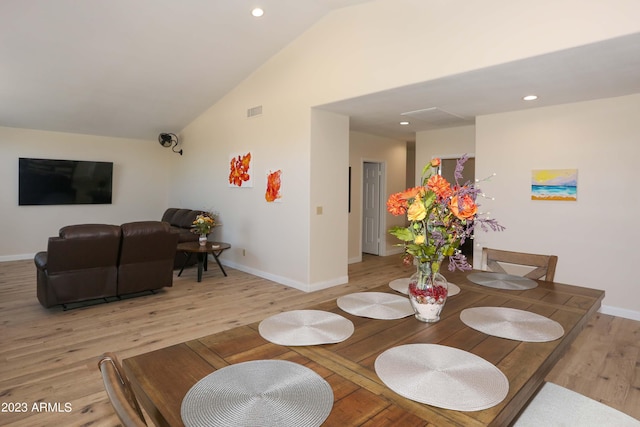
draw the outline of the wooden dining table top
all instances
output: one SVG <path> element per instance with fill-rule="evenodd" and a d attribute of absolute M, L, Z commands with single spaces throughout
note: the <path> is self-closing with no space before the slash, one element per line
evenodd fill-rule
<path fill-rule="evenodd" d="M 467 279 L 468 272 L 447 273 L 447 279 L 461 288 L 461 293 L 448 298 L 438 323 L 423 323 L 411 316 L 395 320 L 380 320 L 354 316 L 339 309 L 335 300 L 297 309 L 322 310 L 339 314 L 353 322 L 355 330 L 349 338 L 339 343 L 310 346 L 282 346 L 267 341 L 258 332 L 259 322 L 243 326 L 128 358 L 122 362 L 137 397 L 157 426 L 184 426 L 180 412 L 183 398 L 198 381 L 218 369 L 241 362 L 267 359 L 292 361 L 308 367 L 324 378 L 331 385 L 334 395 L 334 405 L 323 426 L 375 426 L 388 425 L 417 426 L 505 426 L 512 422 L 543 382 L 545 377 L 600 306 L 605 291 L 539 280 L 537 288 L 520 291 L 495 289 L 475 284 Z M 401 344 L 430 343 L 457 348 L 480 356 L 500 369 L 509 380 L 509 392 L 502 402 L 488 409 L 469 412 L 444 409 L 410 400 L 394 392 L 381 381 L 374 369 L 374 361 L 384 351 Z M 490 336 L 466 326 L 460 319 L 460 312 L 466 308 L 487 306 L 521 309 L 545 316 L 561 324 L 565 332 L 561 338 L 551 342 L 525 342 Z M 370 290 L 400 295 L 386 284 Z"/>

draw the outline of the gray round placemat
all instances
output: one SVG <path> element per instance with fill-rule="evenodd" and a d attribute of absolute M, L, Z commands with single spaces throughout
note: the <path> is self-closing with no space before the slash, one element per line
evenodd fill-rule
<path fill-rule="evenodd" d="M 402 396 L 418 402 L 446 409 L 462 411 L 474 411 L 486 409 L 498 404 L 506 397 L 509 387 L 508 379 L 499 369 L 484 359 L 471 353 L 454 348 L 435 344 L 409 344 L 391 348 L 379 355 L 375 362 L 375 371 L 382 381 L 392 390 Z"/>
<path fill-rule="evenodd" d="M 415 314 L 407 297 L 380 292 L 360 292 L 346 295 L 338 298 L 337 303 L 338 307 L 351 314 L 362 317 L 387 320 L 403 318 Z"/>
<path fill-rule="evenodd" d="M 410 280 L 410 278 L 402 278 L 398 279 L 395 279 L 389 282 L 389 284 L 390 288 L 398 292 L 408 295 L 408 288 Z"/>
<path fill-rule="evenodd" d="M 389 284 L 390 288 L 398 292 L 408 295 L 408 289 L 410 278 L 403 278 L 399 279 L 392 280 Z M 448 285 L 448 290 L 447 297 L 456 295 L 460 292 L 460 288 L 456 285 L 447 281 Z"/>
<path fill-rule="evenodd" d="M 340 342 L 345 340 L 353 334 L 354 326 L 351 321 L 337 314 L 319 310 L 294 310 L 277 314 L 263 320 L 259 325 L 259 332 L 262 337 L 269 341 L 279 345 L 298 346 L 327 344 Z"/>
<path fill-rule="evenodd" d="M 556 340 L 564 335 L 564 329 L 559 323 L 541 315 L 527 311 L 504 307 L 475 307 L 462 310 L 460 314 L 460 318 L 467 326 L 489 335 L 520 341 L 533 342 L 543 342 Z"/>
<path fill-rule="evenodd" d="M 312 370 L 296 363 L 280 360 L 257 360 L 228 366 L 215 371 L 196 383 L 186 394 L 181 404 L 181 417 L 186 427 L 241 426 L 320 426 L 328 416 L 332 409 L 334 397 L 330 386 L 325 380 Z"/>
<path fill-rule="evenodd" d="M 533 289 L 539 285 L 534 280 L 519 276 L 501 273 L 489 272 L 476 272 L 468 275 L 467 278 L 472 282 L 483 286 L 500 289 L 513 290 L 522 290 Z"/>

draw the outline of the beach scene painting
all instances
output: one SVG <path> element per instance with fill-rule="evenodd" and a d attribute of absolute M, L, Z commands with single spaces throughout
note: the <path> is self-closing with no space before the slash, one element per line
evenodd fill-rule
<path fill-rule="evenodd" d="M 577 169 L 558 169 L 548 170 L 532 170 L 531 198 L 533 200 L 573 201 L 577 201 Z"/>

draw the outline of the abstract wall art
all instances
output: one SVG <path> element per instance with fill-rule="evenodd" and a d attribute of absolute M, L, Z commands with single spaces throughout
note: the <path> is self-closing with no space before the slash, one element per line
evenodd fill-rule
<path fill-rule="evenodd" d="M 250 170 L 252 157 L 251 152 L 235 154 L 230 155 L 230 161 L 229 163 L 230 167 L 228 181 L 229 187 L 244 188 L 248 188 L 253 186 L 252 175 L 253 171 Z"/>
<path fill-rule="evenodd" d="M 270 203 L 275 202 L 282 202 L 281 184 L 282 186 L 282 172 L 281 168 L 276 170 L 268 170 L 266 174 L 267 182 L 265 194 L 265 200 Z"/>
<path fill-rule="evenodd" d="M 571 201 L 577 201 L 577 169 L 543 169 L 541 170 L 532 170 L 531 193 L 531 200 Z"/>

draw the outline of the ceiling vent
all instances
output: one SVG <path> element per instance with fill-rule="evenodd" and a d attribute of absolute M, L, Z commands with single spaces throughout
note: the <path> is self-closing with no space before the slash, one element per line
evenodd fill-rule
<path fill-rule="evenodd" d="M 414 121 L 417 121 L 423 124 L 428 124 L 437 127 L 449 127 L 465 125 L 473 123 L 473 120 L 448 112 L 437 107 L 428 108 L 402 113 L 400 115 L 410 118 Z"/>
<path fill-rule="evenodd" d="M 263 115 L 262 114 L 262 111 L 263 109 L 261 105 L 260 106 L 256 106 L 248 109 L 247 112 L 247 118 L 250 118 Z"/>

